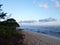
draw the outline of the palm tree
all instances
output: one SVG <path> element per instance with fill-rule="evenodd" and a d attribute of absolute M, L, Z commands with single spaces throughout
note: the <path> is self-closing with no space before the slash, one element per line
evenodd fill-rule
<path fill-rule="evenodd" d="M 2 11 L 1 7 L 2 5 L 1 3 L 0 5 L 0 11 Z"/>
<path fill-rule="evenodd" d="M 2 12 L 1 14 L 0 12 L 0 17 L 1 19 L 5 19 L 5 17 L 7 13 Z"/>
<path fill-rule="evenodd" d="M 1 12 L 3 10 L 1 8 L 2 4 L 0 4 L 0 22 L 1 20 L 1 19 L 5 19 L 5 17 L 7 13 Z"/>

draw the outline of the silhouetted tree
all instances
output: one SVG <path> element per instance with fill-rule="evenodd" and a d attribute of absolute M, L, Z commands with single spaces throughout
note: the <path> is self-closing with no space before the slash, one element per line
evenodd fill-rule
<path fill-rule="evenodd" d="M 2 11 L 1 7 L 2 5 L 1 3 L 0 5 L 0 11 Z"/>
<path fill-rule="evenodd" d="M 24 38 L 22 32 L 19 33 L 17 29 L 16 31 L 16 27 L 19 27 L 19 25 L 16 21 L 15 19 L 11 18 L 8 19 L 1 22 L 0 23 L 0 45 L 23 45 Z M 7 15 L 8 14 L 1 11 L 2 10 L 1 7 L 3 5 L 0 5 L 0 10 L 1 8 L 0 13 L 0 19 L 5 19 L 5 18 Z"/>
<path fill-rule="evenodd" d="M 5 19 L 5 17 L 7 13 L 2 12 L 1 14 L 0 12 L 0 17 L 1 19 Z"/>
<path fill-rule="evenodd" d="M 1 12 L 3 10 L 1 8 L 2 4 L 0 4 L 0 22 L 1 20 L 1 19 L 5 19 L 5 16 L 7 16 L 7 13 Z"/>
<path fill-rule="evenodd" d="M 7 18 L 7 22 L 16 22 L 16 20 L 12 18 L 8 19 Z"/>
<path fill-rule="evenodd" d="M 15 19 L 11 18 L 6 20 L 8 21 L 7 22 L 8 26 L 12 27 L 16 29 L 16 27 L 19 27 L 19 25 L 16 21 Z"/>

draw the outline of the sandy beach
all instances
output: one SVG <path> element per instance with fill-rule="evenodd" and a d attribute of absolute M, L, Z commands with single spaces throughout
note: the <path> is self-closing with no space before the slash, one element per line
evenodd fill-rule
<path fill-rule="evenodd" d="M 24 41 L 25 45 L 60 45 L 60 39 L 55 38 L 47 36 L 43 34 L 40 34 L 32 32 L 27 31 L 22 31 L 24 35 L 25 33 L 25 37 Z"/>

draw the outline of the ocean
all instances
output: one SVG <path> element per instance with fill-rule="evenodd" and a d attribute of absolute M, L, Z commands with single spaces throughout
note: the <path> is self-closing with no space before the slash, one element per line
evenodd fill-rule
<path fill-rule="evenodd" d="M 21 25 L 20 28 L 28 31 L 40 33 L 46 34 L 52 36 L 59 38 L 60 38 L 60 26 L 33 26 Z"/>

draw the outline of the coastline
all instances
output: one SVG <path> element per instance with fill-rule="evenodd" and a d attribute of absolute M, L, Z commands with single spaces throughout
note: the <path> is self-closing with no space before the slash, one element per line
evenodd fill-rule
<path fill-rule="evenodd" d="M 23 32 L 22 30 L 23 34 L 25 34 L 24 44 L 25 43 L 28 45 L 60 45 L 60 39 L 58 38 L 56 38 L 52 36 L 50 36 L 40 33 L 39 34 L 34 32 L 31 32 L 23 30 Z"/>

